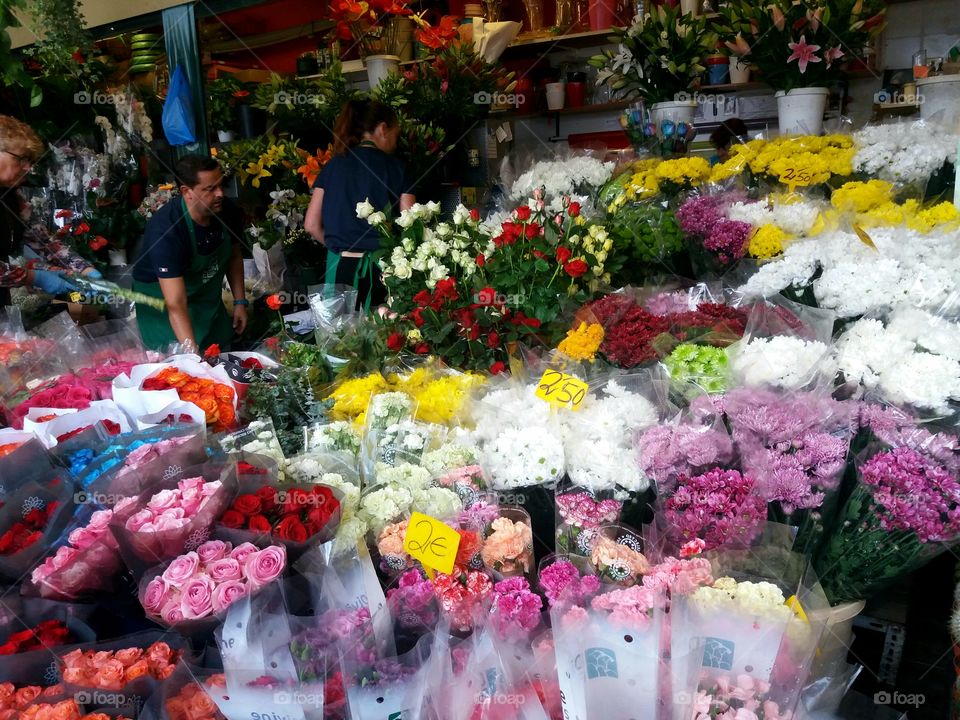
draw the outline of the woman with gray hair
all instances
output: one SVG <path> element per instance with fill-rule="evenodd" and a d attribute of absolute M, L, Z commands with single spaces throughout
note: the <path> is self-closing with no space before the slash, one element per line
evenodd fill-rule
<path fill-rule="evenodd" d="M 51 295 L 62 294 L 75 289 L 59 272 L 22 267 L 13 260 L 21 256 L 74 273 L 83 274 L 93 279 L 101 278 L 100 273 L 50 233 L 45 224 L 30 217 L 30 208 L 17 191 L 42 153 L 44 144 L 29 126 L 13 117 L 0 115 L 0 306 L 8 305 L 10 301 L 9 287 L 18 286 L 33 286 Z"/>

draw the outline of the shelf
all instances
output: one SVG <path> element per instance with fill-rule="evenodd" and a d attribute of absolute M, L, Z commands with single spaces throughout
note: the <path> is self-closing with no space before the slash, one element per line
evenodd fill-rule
<path fill-rule="evenodd" d="M 343 75 L 359 74 L 367 71 L 363 64 L 362 60 L 352 60 L 342 62 Z M 424 59 L 420 59 L 400 62 L 398 66 L 402 67 L 414 65 L 429 60 L 428 57 Z M 301 76 L 296 76 L 296 80 L 309 80 L 324 77 L 323 73 Z"/>
<path fill-rule="evenodd" d="M 738 91 L 764 89 L 770 89 L 766 83 L 759 81 L 750 81 L 745 83 L 733 83 L 710 85 L 703 85 L 691 92 L 714 91 L 729 91 L 733 92 Z"/>
<path fill-rule="evenodd" d="M 517 39 L 507 46 L 504 52 L 517 51 L 526 48 L 538 49 L 548 46 L 561 46 L 569 48 L 581 48 L 609 44 L 606 38 L 614 32 L 614 28 L 604 30 L 562 34 L 554 34 L 528 39 Z"/>
<path fill-rule="evenodd" d="M 623 101 L 594 104 L 571 108 L 565 108 L 558 110 L 551 110 L 545 109 L 527 113 L 520 113 L 512 110 L 500 111 L 491 111 L 488 117 L 492 119 L 498 118 L 520 120 L 528 118 L 537 118 L 559 116 L 567 116 L 587 114 L 594 114 L 617 111 L 625 109 L 635 101 Z"/>

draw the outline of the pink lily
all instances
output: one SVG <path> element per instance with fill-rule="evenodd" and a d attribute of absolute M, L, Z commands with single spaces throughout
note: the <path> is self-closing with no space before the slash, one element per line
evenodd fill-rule
<path fill-rule="evenodd" d="M 826 67 L 829 68 L 835 60 L 839 60 L 844 57 L 844 51 L 839 46 L 828 49 L 823 56 L 826 61 Z"/>
<path fill-rule="evenodd" d="M 822 59 L 816 56 L 816 52 L 820 50 L 820 46 L 807 44 L 804 34 L 798 43 L 788 43 L 788 47 L 792 52 L 787 61 L 788 63 L 797 59 L 801 74 L 805 73 L 808 63 L 820 63 Z"/>

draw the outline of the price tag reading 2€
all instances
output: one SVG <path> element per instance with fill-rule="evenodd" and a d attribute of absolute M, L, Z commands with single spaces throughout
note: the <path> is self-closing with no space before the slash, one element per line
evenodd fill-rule
<path fill-rule="evenodd" d="M 557 407 L 568 407 L 575 410 L 579 408 L 589 389 L 589 385 L 583 381 L 573 376 L 554 370 L 547 369 L 543 374 L 536 389 L 536 396 Z"/>
<path fill-rule="evenodd" d="M 414 511 L 410 518 L 404 540 L 404 550 L 413 557 L 421 562 L 425 568 L 433 569 L 446 574 L 452 573 L 461 537 L 454 529 L 434 518 Z"/>

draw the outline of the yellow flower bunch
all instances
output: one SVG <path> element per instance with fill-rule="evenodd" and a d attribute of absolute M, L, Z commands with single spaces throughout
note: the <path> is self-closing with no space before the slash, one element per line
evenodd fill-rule
<path fill-rule="evenodd" d="M 960 223 L 960 212 L 953 203 L 945 201 L 918 212 L 907 220 L 907 226 L 916 231 L 923 233 L 929 232 L 935 228 L 945 226 L 951 226 L 955 229 Z"/>
<path fill-rule="evenodd" d="M 698 185 L 709 178 L 711 174 L 711 167 L 708 161 L 701 157 L 694 156 L 665 160 L 655 167 L 656 179 L 661 182 L 666 181 L 685 187 L 693 187 Z"/>
<path fill-rule="evenodd" d="M 833 207 L 842 212 L 866 213 L 870 211 L 893 203 L 893 187 L 891 183 L 880 180 L 871 180 L 867 182 L 849 182 L 832 192 L 831 203 Z"/>
<path fill-rule="evenodd" d="M 767 259 L 780 254 L 791 237 L 776 225 L 769 223 L 759 227 L 750 240 L 748 246 L 748 254 L 759 259 Z"/>
<path fill-rule="evenodd" d="M 368 405 L 373 396 L 390 390 L 390 386 L 386 379 L 379 373 L 374 373 L 364 377 L 349 379 L 338 385 L 326 398 L 334 401 L 330 413 L 333 420 L 355 420 L 364 416 Z"/>
<path fill-rule="evenodd" d="M 408 375 L 402 376 L 391 376 L 392 390 L 406 393 L 415 401 L 416 409 L 415 419 L 423 422 L 447 425 L 455 419 L 472 391 L 480 387 L 485 381 L 484 376 L 474 373 L 447 373 L 437 374 L 425 368 L 418 368 Z"/>
<path fill-rule="evenodd" d="M 604 328 L 598 323 L 591 323 L 581 322 L 577 328 L 567 331 L 566 337 L 559 343 L 558 350 L 572 359 L 594 361 L 597 352 L 604 338 Z"/>
<path fill-rule="evenodd" d="M 718 182 L 743 172 L 748 166 L 754 174 L 764 174 L 779 180 L 782 176 L 793 173 L 800 180 L 797 185 L 823 183 L 833 175 L 848 175 L 852 173 L 852 163 L 855 152 L 852 138 L 842 135 L 821 136 L 786 136 L 768 140 L 754 140 L 742 145 L 733 145 L 728 160 L 715 166 L 710 176 L 710 182 Z"/>

